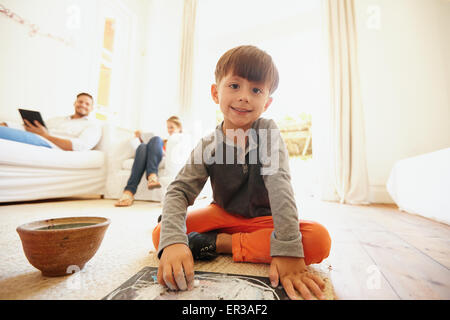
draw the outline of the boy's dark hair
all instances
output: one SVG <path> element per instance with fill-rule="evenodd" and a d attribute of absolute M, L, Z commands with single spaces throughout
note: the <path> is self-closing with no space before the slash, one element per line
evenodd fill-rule
<path fill-rule="evenodd" d="M 279 76 L 278 71 L 270 55 L 264 51 L 254 46 L 248 45 L 242 45 L 229 50 L 220 58 L 216 66 L 215 75 L 216 84 L 218 84 L 222 78 L 226 76 L 231 72 L 235 75 L 246 79 L 250 81 L 267 83 L 269 85 L 270 93 L 271 94 L 275 91 L 278 86 L 279 80 Z"/>
<path fill-rule="evenodd" d="M 92 96 L 88 93 L 83 92 L 81 93 L 80 93 L 77 95 L 77 100 L 78 98 L 78 97 L 83 96 L 83 95 L 89 97 L 92 101 L 93 104 L 94 102 L 94 100 Z"/>

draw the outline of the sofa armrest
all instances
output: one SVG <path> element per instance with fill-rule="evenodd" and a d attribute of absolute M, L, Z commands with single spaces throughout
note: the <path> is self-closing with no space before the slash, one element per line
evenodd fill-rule
<path fill-rule="evenodd" d="M 103 132 L 105 136 L 102 138 L 103 148 L 102 148 L 105 154 L 105 161 L 107 168 L 107 174 L 108 176 L 112 173 L 119 171 L 121 169 L 123 161 L 130 158 L 134 157 L 135 151 L 130 142 L 133 138 L 133 132 L 130 130 L 116 126 L 107 124 L 109 125 L 105 125 Z"/>
<path fill-rule="evenodd" d="M 186 163 L 193 148 L 190 140 L 190 136 L 185 134 L 180 134 L 171 136 L 168 140 L 166 148 L 166 154 L 165 169 L 168 175 L 175 177 L 177 174 Z"/>

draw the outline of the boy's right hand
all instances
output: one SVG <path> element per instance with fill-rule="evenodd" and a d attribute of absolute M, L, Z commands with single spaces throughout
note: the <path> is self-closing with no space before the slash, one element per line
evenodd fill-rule
<path fill-rule="evenodd" d="M 171 290 L 184 290 L 193 288 L 194 280 L 194 263 L 192 253 L 187 245 L 181 243 L 177 243 L 168 246 L 164 249 L 161 256 L 157 275 L 157 279 L 160 284 L 167 287 Z"/>

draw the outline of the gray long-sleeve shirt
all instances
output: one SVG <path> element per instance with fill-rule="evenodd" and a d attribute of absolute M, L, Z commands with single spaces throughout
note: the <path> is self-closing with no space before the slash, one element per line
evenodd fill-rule
<path fill-rule="evenodd" d="M 283 256 L 304 257 L 301 233 L 299 229 L 298 213 L 290 180 L 288 152 L 274 121 L 269 119 L 259 118 L 253 123 L 248 135 L 245 151 L 229 140 L 229 135 L 223 135 L 222 124 L 218 125 L 215 131 L 201 140 L 192 152 L 187 162 L 169 186 L 164 200 L 161 227 L 160 241 L 158 251 L 159 258 L 164 248 L 171 244 L 180 243 L 188 244 L 185 223 L 187 207 L 192 205 L 209 177 L 213 192 L 213 202 L 229 213 L 249 218 L 272 215 L 274 224 L 274 231 L 271 236 L 271 256 Z"/>

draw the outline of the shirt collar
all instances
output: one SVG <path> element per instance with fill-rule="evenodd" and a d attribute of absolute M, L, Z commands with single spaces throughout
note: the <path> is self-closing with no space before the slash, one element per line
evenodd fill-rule
<path fill-rule="evenodd" d="M 251 129 L 249 129 L 248 133 L 249 137 L 248 142 L 246 146 L 245 154 L 252 150 L 257 149 L 258 143 L 258 139 L 255 126 L 256 122 L 256 120 L 252 125 Z M 233 142 L 226 138 L 223 132 L 223 125 L 224 121 L 222 121 L 216 128 L 215 132 L 216 138 L 218 142 L 224 142 L 226 145 L 237 148 Z"/>
<path fill-rule="evenodd" d="M 72 115 L 70 115 L 65 118 L 68 120 L 80 120 L 82 119 L 87 120 L 91 119 L 89 117 L 89 114 L 88 116 L 84 116 L 80 118 L 74 119 L 72 119 Z"/>

